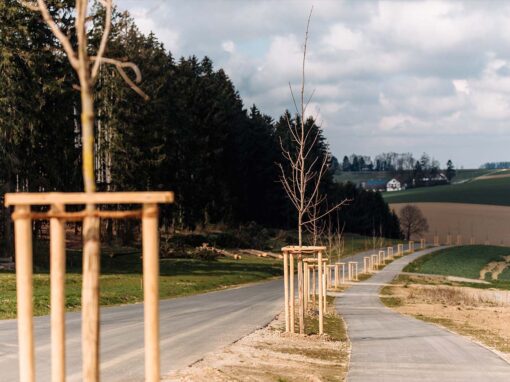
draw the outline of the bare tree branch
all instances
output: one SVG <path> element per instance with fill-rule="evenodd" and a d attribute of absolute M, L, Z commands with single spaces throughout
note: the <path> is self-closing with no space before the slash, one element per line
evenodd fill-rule
<path fill-rule="evenodd" d="M 105 63 L 114 65 L 121 76 L 128 85 L 133 90 L 143 98 L 147 101 L 150 97 L 134 83 L 140 83 L 142 79 L 140 70 L 137 65 L 131 62 L 125 62 L 115 59 L 104 57 L 90 56 L 91 61 Z M 134 72 L 135 76 L 134 81 L 130 79 L 126 72 L 125 72 L 124 68 L 129 68 Z"/>
<path fill-rule="evenodd" d="M 33 11 L 40 12 L 42 17 L 45 22 L 50 28 L 53 33 L 57 38 L 61 44 L 64 50 L 73 69 L 78 70 L 79 65 L 77 56 L 73 49 L 72 45 L 69 39 L 62 31 L 56 23 L 52 17 L 49 11 L 45 0 L 37 0 L 37 5 L 33 2 L 26 1 L 20 0 L 20 4 L 24 6 Z"/>
<path fill-rule="evenodd" d="M 95 61 L 92 69 L 91 76 L 92 81 L 94 81 L 98 74 L 99 70 L 106 48 L 111 27 L 112 9 L 112 0 L 100 0 L 101 4 L 105 7 L 105 15 L 104 28 L 101 40 L 100 45 L 97 52 Z"/>

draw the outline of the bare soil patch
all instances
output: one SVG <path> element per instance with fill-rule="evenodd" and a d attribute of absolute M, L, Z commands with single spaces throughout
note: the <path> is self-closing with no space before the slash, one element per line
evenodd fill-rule
<path fill-rule="evenodd" d="M 328 316 L 330 325 L 335 328 L 333 336 L 328 336 L 288 334 L 283 332 L 284 326 L 284 319 L 283 314 L 278 317 L 265 328 L 260 329 L 218 352 L 209 354 L 205 358 L 189 367 L 175 371 L 163 378 L 163 381 L 204 381 L 213 382 L 236 381 L 344 381 L 347 371 L 350 347 L 349 342 L 345 334 L 345 328 L 342 320 L 332 312 Z"/>
<path fill-rule="evenodd" d="M 461 235 L 463 244 L 470 244 L 470 239 L 472 235 L 476 244 L 483 244 L 487 242 L 494 245 L 510 245 L 510 237 L 508 234 L 508 228 L 510 225 L 510 207 L 506 206 L 485 205 L 479 204 L 449 203 L 397 203 L 389 206 L 398 213 L 406 204 L 412 204 L 420 208 L 427 220 L 429 225 L 429 231 L 422 236 L 432 243 L 436 233 L 439 235 L 441 243 L 445 244 L 448 231 L 452 236 L 453 243 L 455 243 L 457 233 Z"/>
<path fill-rule="evenodd" d="M 498 350 L 506 359 L 510 361 L 510 305 L 505 301 L 496 302 L 483 293 L 488 291 L 481 291 L 474 288 L 431 285 L 424 285 L 411 284 L 407 285 L 396 285 L 385 287 L 382 293 L 381 300 L 388 306 L 401 313 L 426 321 L 436 323 L 462 335 L 467 336 L 491 348 Z"/>

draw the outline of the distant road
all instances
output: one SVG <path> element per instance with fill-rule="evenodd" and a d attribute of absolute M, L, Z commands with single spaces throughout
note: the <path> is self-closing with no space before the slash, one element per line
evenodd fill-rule
<path fill-rule="evenodd" d="M 461 336 L 442 329 L 434 325 L 412 318 L 404 316 L 387 308 L 380 302 L 379 293 L 382 286 L 392 280 L 406 264 L 421 256 L 438 249 L 429 249 L 396 260 L 371 278 L 351 287 L 336 302 L 337 309 L 343 316 L 347 324 L 349 336 L 352 342 L 351 361 L 347 378 L 348 382 L 407 382 L 412 381 L 463 382 L 467 381 L 488 382 L 510 382 L 510 365 L 494 353 Z"/>

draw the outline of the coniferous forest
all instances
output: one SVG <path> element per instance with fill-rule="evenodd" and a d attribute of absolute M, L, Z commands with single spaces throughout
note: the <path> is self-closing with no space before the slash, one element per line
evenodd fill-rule
<path fill-rule="evenodd" d="M 295 227 L 294 211 L 279 181 L 280 172 L 275 163 L 282 162 L 281 144 L 291 151 L 288 123 L 299 123 L 300 117 L 282 109 L 282 116 L 275 120 L 253 105 L 245 105 L 228 75 L 207 57 L 174 57 L 153 34 L 143 35 L 128 14 L 118 12 L 114 13 L 108 52 L 111 57 L 127 57 L 138 65 L 143 76 L 141 87 L 150 98 L 145 100 L 128 88 L 114 67 L 102 66 L 96 85 L 96 108 L 97 112 L 95 160 L 98 191 L 171 190 L 175 192 L 177 203 L 162 210 L 161 223 L 173 229 L 193 229 L 219 223 L 230 226 L 253 222 L 264 226 L 283 228 Z M 24 8 L 15 0 L 0 1 L 0 192 L 78 191 L 82 189 L 80 153 L 79 92 L 74 88 L 77 81 L 56 40 L 37 14 Z M 396 237 L 400 235 L 397 217 L 391 213 L 380 194 L 363 191 L 350 184 L 333 183 L 332 169 L 322 181 L 330 206 L 348 197 L 352 201 L 328 220 L 350 232 Z M 59 0 L 50 10 L 60 21 L 60 26 L 68 35 L 73 36 L 71 7 Z M 308 129 L 319 129 L 320 135 L 313 148 L 317 157 L 329 156 L 329 146 L 320 128 L 311 117 L 306 123 Z M 101 17 L 96 17 L 90 29 L 91 42 L 96 46 L 102 30 Z M 8 210 L 2 209 L 1 236 L 6 239 L 11 236 Z"/>

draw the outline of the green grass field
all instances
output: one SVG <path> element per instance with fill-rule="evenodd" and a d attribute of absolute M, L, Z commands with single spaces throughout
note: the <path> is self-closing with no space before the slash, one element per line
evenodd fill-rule
<path fill-rule="evenodd" d="M 252 257 L 239 260 L 221 259 L 214 261 L 210 261 L 187 259 L 165 259 L 161 260 L 160 295 L 161 299 L 189 295 L 223 288 L 234 285 L 257 281 L 281 275 L 282 271 L 281 260 Z M 135 303 L 143 301 L 143 291 L 141 287 L 141 263 L 140 254 L 112 259 L 103 258 L 100 282 L 101 295 L 100 302 L 102 306 Z M 15 318 L 16 314 L 16 295 L 15 274 L 11 272 L 2 272 L 0 276 L 0 319 Z M 34 315 L 42 315 L 49 314 L 50 298 L 49 274 L 45 272 L 34 273 Z M 75 311 L 80 309 L 81 284 L 82 278 L 80 273 L 71 269 L 66 278 L 66 310 Z"/>
<path fill-rule="evenodd" d="M 480 270 L 487 264 L 492 261 L 502 260 L 502 257 L 510 255 L 510 248 L 493 246 L 479 246 L 464 246 L 447 248 L 424 256 L 407 265 L 404 269 L 405 272 L 409 272 L 444 275 L 464 277 L 475 279 L 479 278 Z"/>
<path fill-rule="evenodd" d="M 503 177 L 494 179 L 478 180 L 459 184 L 411 189 L 399 192 L 386 193 L 382 194 L 387 203 L 437 202 L 450 203 L 464 203 L 477 204 L 500 205 L 510 206 L 510 177 Z"/>

